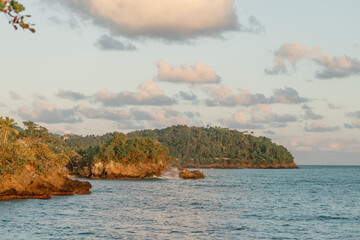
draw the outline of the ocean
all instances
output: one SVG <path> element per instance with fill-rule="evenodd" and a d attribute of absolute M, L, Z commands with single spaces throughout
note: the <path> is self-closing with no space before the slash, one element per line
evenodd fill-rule
<path fill-rule="evenodd" d="M 318 239 L 360 239 L 360 166 L 301 166 L 297 169 L 202 169 L 207 177 L 202 180 L 184 180 L 168 178 L 155 178 L 144 180 L 90 180 L 93 186 L 91 195 L 57 196 L 47 200 L 34 199 L 9 201 L 0 201 L 0 239 Z"/>

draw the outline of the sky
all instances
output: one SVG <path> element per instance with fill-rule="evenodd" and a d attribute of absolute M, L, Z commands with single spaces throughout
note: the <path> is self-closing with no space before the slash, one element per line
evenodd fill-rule
<path fill-rule="evenodd" d="M 15 119 L 21 127 L 23 121 L 33 121 L 56 133 L 99 134 L 115 131 L 128 132 L 133 130 L 162 128 L 183 123 L 190 126 L 218 126 L 251 132 L 256 136 L 265 136 L 286 147 L 294 155 L 296 164 L 317 164 L 360 165 L 360 80 L 360 34 L 358 30 L 360 1 L 326 0 L 311 1 L 227 0 L 102 0 L 23 0 L 30 21 L 35 24 L 36 34 L 21 30 L 15 31 L 3 15 L 0 20 L 1 55 L 0 116 L 9 116 Z"/>

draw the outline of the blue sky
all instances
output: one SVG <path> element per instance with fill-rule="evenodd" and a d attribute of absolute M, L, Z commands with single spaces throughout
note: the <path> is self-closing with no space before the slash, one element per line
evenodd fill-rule
<path fill-rule="evenodd" d="M 2 68 L 0 95 L 0 115 L 9 115 L 19 121 L 32 120 L 57 133 L 102 134 L 111 131 L 128 131 L 147 128 L 161 128 L 177 124 L 200 126 L 221 126 L 242 131 L 253 131 L 256 136 L 264 135 L 285 146 L 293 153 L 297 164 L 360 164 L 360 98 L 358 93 L 360 69 L 360 43 L 357 28 L 360 16 L 355 12 L 360 6 L 358 1 L 284 1 L 180 0 L 174 2 L 167 0 L 109 0 L 105 1 L 65 0 L 61 1 L 47 0 L 23 0 L 27 14 L 32 14 L 31 22 L 36 23 L 36 34 L 20 30 L 14 31 L 5 18 L 0 22 L 2 50 L 0 61 Z"/>

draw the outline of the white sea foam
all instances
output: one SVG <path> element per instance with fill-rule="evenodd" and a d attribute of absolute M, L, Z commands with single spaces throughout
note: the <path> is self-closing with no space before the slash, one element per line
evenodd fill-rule
<path fill-rule="evenodd" d="M 179 175 L 180 171 L 179 169 L 175 167 L 172 167 L 164 171 L 160 177 L 158 178 L 167 179 L 179 179 Z"/>

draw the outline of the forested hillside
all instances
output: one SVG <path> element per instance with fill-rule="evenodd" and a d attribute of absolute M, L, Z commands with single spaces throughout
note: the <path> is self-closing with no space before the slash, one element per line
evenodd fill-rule
<path fill-rule="evenodd" d="M 230 130 L 226 128 L 214 127 L 205 128 L 201 127 L 190 127 L 178 125 L 162 129 L 134 131 L 128 134 L 129 137 L 149 137 L 157 140 L 165 146 L 169 148 L 170 155 L 176 158 L 178 163 L 185 167 L 217 167 L 221 168 L 242 167 L 278 168 L 279 167 L 296 167 L 293 161 L 293 157 L 289 151 L 284 147 L 273 143 L 269 138 L 263 137 L 257 137 L 234 130 Z"/>

